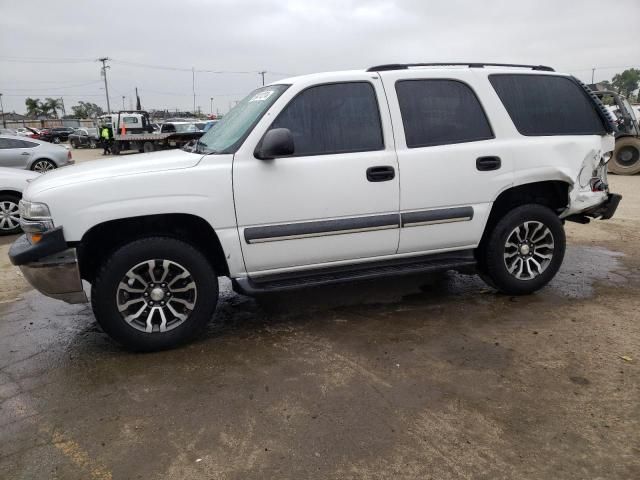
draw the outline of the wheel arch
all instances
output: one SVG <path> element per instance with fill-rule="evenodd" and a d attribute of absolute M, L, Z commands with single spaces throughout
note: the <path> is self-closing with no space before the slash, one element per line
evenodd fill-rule
<path fill-rule="evenodd" d="M 509 211 L 519 206 L 532 203 L 546 206 L 553 210 L 557 214 L 566 209 L 570 201 L 569 194 L 573 184 L 565 180 L 555 179 L 530 182 L 512 186 L 503 190 L 495 199 L 492 205 L 490 213 L 486 223 L 480 244 L 480 248 L 485 244 L 486 240 L 496 223 Z"/>
<path fill-rule="evenodd" d="M 4 188 L 0 187 L 0 195 L 12 195 L 17 196 L 20 200 L 22 197 L 22 193 L 19 191 L 8 188 Z"/>
<path fill-rule="evenodd" d="M 77 246 L 82 278 L 93 282 L 97 270 L 104 259 L 118 248 L 125 244 L 138 239 L 150 236 L 165 236 L 175 238 L 189 243 L 200 250 L 208 259 L 218 275 L 224 276 L 229 274 L 229 269 L 223 247 L 217 234 L 209 222 L 201 217 L 192 214 L 172 213 L 170 214 L 158 214 L 124 218 L 111 220 L 95 225 L 85 232 Z"/>

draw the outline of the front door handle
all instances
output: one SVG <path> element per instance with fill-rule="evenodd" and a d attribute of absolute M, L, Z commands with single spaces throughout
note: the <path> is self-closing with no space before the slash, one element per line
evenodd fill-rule
<path fill-rule="evenodd" d="M 486 156 L 477 158 L 476 163 L 476 167 L 478 171 L 488 171 L 497 170 L 501 168 L 501 161 L 500 157 L 494 156 Z"/>
<path fill-rule="evenodd" d="M 395 176 L 395 169 L 391 166 L 374 166 L 376 167 L 371 167 L 366 170 L 366 177 L 369 182 L 379 182 L 392 180 Z"/>
<path fill-rule="evenodd" d="M 30 155 L 30 153 L 28 152 L 22 152 L 21 155 Z"/>

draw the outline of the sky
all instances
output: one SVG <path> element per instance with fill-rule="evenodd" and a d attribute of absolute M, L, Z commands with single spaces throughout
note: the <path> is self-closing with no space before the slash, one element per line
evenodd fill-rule
<path fill-rule="evenodd" d="M 321 1 L 283 0 L 177 0 L 129 1 L 0 0 L 0 88 L 5 111 L 23 113 L 25 97 L 62 97 L 67 111 L 79 100 L 94 102 L 107 109 L 98 57 L 109 57 L 108 81 L 112 109 L 128 108 L 135 106 L 135 86 L 139 89 L 143 109 L 193 109 L 193 67 L 195 72 L 196 105 L 204 112 L 226 112 L 233 103 L 262 84 L 258 71 L 265 71 L 266 84 L 289 76 L 315 72 L 363 68 L 384 63 L 458 61 L 546 64 L 590 82 L 594 66 L 596 81 L 608 79 L 628 67 L 640 67 L 640 0 L 441 0 L 325 0 Z"/>

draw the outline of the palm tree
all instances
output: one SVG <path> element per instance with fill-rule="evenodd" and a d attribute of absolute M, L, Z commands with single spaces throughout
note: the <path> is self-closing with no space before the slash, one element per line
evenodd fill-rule
<path fill-rule="evenodd" d="M 51 111 L 56 119 L 59 118 L 58 115 L 58 109 L 62 110 L 62 104 L 60 99 L 48 98 L 46 98 L 44 102 L 43 107 L 47 106 L 46 107 L 48 111 Z"/>
<path fill-rule="evenodd" d="M 38 117 L 42 112 L 42 107 L 40 99 L 28 98 L 24 101 L 27 109 L 27 115 L 30 117 Z"/>

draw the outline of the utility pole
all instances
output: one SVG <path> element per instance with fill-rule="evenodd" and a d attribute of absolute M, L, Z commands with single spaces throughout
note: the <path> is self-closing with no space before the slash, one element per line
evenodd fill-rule
<path fill-rule="evenodd" d="M 192 67 L 192 82 L 193 102 L 193 110 L 195 116 L 196 110 L 196 102 L 195 83 L 195 69 L 196 68 Z"/>
<path fill-rule="evenodd" d="M 265 74 L 268 72 L 264 71 L 261 71 L 257 73 L 260 74 L 262 78 L 262 86 L 266 85 L 265 84 Z"/>
<path fill-rule="evenodd" d="M 127 109 L 125 107 L 125 97 L 126 96 L 122 95 L 122 108 L 123 110 Z"/>
<path fill-rule="evenodd" d="M 594 84 L 594 80 L 595 68 L 592 68 L 591 84 Z"/>
<path fill-rule="evenodd" d="M 210 97 L 210 112 L 212 116 L 213 114 L 213 97 Z"/>
<path fill-rule="evenodd" d="M 6 119 L 4 113 L 4 109 L 2 99 L 2 93 L 0 93 L 0 113 L 2 114 L 3 128 L 6 128 Z"/>
<path fill-rule="evenodd" d="M 99 58 L 98 61 L 102 62 L 102 68 L 101 68 L 104 81 L 106 96 L 108 114 L 111 114 L 109 95 L 108 89 L 107 74 L 107 68 L 111 68 L 105 64 L 110 59 L 107 57 L 102 57 L 104 58 Z"/>
<path fill-rule="evenodd" d="M 62 113 L 63 118 L 65 115 L 66 117 L 66 111 L 64 103 L 64 101 L 63 97 L 60 97 Z"/>

